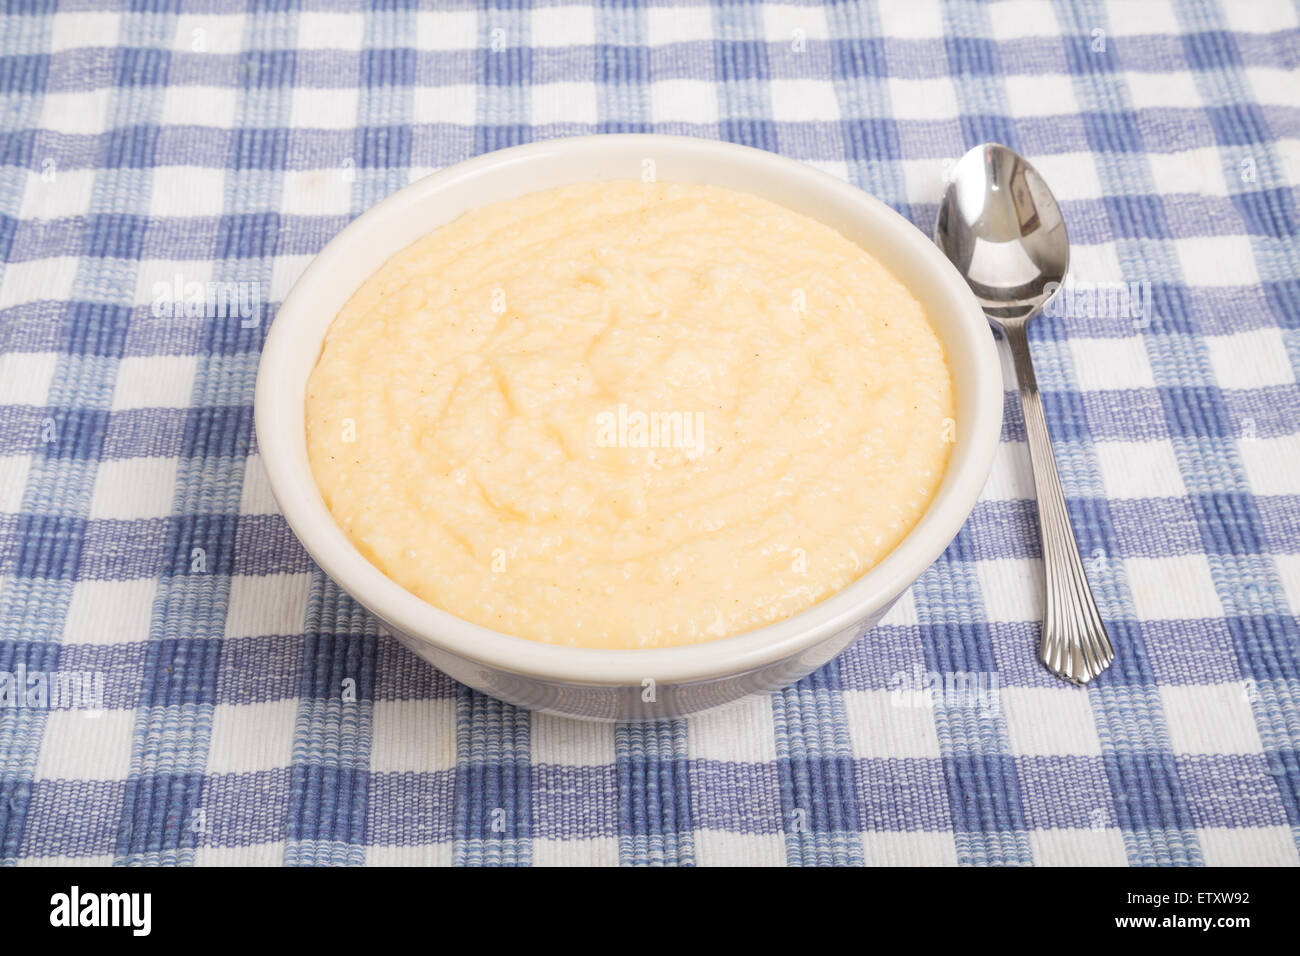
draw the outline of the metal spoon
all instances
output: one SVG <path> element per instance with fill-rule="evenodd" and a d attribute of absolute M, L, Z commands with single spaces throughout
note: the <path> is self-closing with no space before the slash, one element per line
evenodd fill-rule
<path fill-rule="evenodd" d="M 1114 652 L 1089 587 L 1063 495 L 1027 341 L 1026 327 L 1058 290 L 1068 271 L 1069 247 L 1064 219 L 1048 186 L 1028 162 L 1006 146 L 990 143 L 970 149 L 953 167 L 941 205 L 934 240 L 968 282 L 990 322 L 1000 327 L 1009 342 L 1017 375 L 1037 495 L 1046 583 L 1046 608 L 1040 651 L 1041 661 L 1058 676 L 1083 685 L 1112 664 Z"/>

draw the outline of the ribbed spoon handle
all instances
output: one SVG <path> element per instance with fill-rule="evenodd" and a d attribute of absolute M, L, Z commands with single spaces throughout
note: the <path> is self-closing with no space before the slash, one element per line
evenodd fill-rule
<path fill-rule="evenodd" d="M 1101 673 L 1114 661 L 1114 651 L 1093 598 L 1073 530 L 1055 461 L 1026 334 L 1026 320 L 1003 325 L 1013 356 L 1036 489 L 1045 573 L 1045 615 L 1039 656 L 1049 669 L 1064 679 L 1083 685 Z"/>

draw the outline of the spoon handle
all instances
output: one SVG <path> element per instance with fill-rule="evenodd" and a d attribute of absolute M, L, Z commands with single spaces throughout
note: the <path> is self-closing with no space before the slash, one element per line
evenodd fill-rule
<path fill-rule="evenodd" d="M 1083 685 L 1110 666 L 1115 655 L 1089 586 L 1069 516 L 1052 449 L 1050 437 L 1036 381 L 1024 322 L 1003 324 L 1014 360 L 1036 489 L 1047 595 L 1039 656 L 1048 669 L 1065 679 Z"/>

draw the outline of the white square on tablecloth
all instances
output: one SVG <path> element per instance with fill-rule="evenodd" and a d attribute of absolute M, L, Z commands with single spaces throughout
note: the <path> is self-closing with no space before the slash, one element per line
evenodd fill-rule
<path fill-rule="evenodd" d="M 645 9 L 647 45 L 654 46 L 693 41 L 710 41 L 714 38 L 713 11 L 710 6 L 650 6 Z"/>
<path fill-rule="evenodd" d="M 684 79 L 657 81 L 651 84 L 652 116 L 655 122 L 674 122 L 712 124 L 718 121 L 717 91 L 714 83 L 707 81 Z"/>
<path fill-rule="evenodd" d="M 956 846 L 952 832 L 867 830 L 861 834 L 865 864 L 869 866 L 956 866 L 958 862 Z"/>
<path fill-rule="evenodd" d="M 213 707 L 212 716 L 211 742 L 205 770 L 207 774 L 248 773 L 286 768 L 292 764 L 299 701 L 295 698 L 248 703 L 221 703 Z"/>
<path fill-rule="evenodd" d="M 479 16 L 476 10 L 422 10 L 416 14 L 416 49 L 437 51 L 456 50 L 474 50 L 479 44 Z M 514 46 L 521 38 L 507 39 Z"/>
<path fill-rule="evenodd" d="M 347 216 L 351 210 L 353 183 L 357 174 L 355 167 L 336 167 L 319 169 L 287 171 L 283 176 L 280 211 L 289 215 L 320 216 Z"/>
<path fill-rule="evenodd" d="M 239 54 L 245 47 L 245 18 L 244 14 L 226 15 L 211 13 L 207 14 L 184 14 L 177 16 L 173 35 L 175 39 L 173 45 L 175 49 L 196 53 L 219 54 Z"/>
<path fill-rule="evenodd" d="M 955 85 L 948 77 L 917 79 L 902 79 L 891 77 L 886 81 L 893 108 L 891 113 L 895 119 L 937 121 L 954 119 L 960 114 Z"/>
<path fill-rule="evenodd" d="M 1297 464 L 1300 460 L 1300 433 L 1273 437 L 1262 437 L 1257 434 L 1253 439 L 1240 434 L 1236 443 L 1251 490 L 1255 495 L 1300 495 L 1300 473 L 1297 469 Z"/>
<path fill-rule="evenodd" d="M 159 323 L 193 324 L 201 320 L 186 315 L 187 310 L 197 311 L 197 300 L 202 296 L 206 311 L 208 301 L 216 302 L 215 290 L 209 285 L 213 280 L 214 261 L 207 259 L 173 260 L 149 258 L 138 261 L 131 304 L 141 310 L 140 323 Z"/>
<path fill-rule="evenodd" d="M 799 6 L 784 4 L 764 4 L 762 8 L 764 37 L 768 42 L 786 45 L 786 49 L 792 49 L 792 44 L 797 37 L 807 40 L 827 40 L 829 35 L 824 9 L 819 6 Z"/>
<path fill-rule="evenodd" d="M 985 618 L 990 621 L 1021 622 L 1042 620 L 1044 598 L 1043 567 L 1041 560 L 1025 558 L 1003 558 L 978 561 L 975 566 L 976 574 L 981 586 Z"/>
<path fill-rule="evenodd" d="M 23 191 L 20 219 L 53 219 L 86 215 L 90 210 L 96 170 L 90 169 L 60 169 L 56 157 L 46 157 L 41 160 L 42 167 L 50 170 L 53 178 L 42 177 L 40 169 L 29 171 L 26 177 L 26 185 Z M 10 263 L 11 270 L 16 263 Z"/>
<path fill-rule="evenodd" d="M 1177 754 L 1252 754 L 1262 752 L 1263 748 L 1244 680 L 1230 683 L 1203 685 L 1163 685 L 1159 691 L 1172 749 Z"/>
<path fill-rule="evenodd" d="M 1005 0 L 1005 2 L 990 4 L 986 7 L 990 22 L 992 38 L 1002 41 L 1041 36 L 1060 36 L 1062 32 L 1050 0 Z"/>
<path fill-rule="evenodd" d="M 909 689 L 918 691 L 913 675 L 910 671 L 893 689 L 845 690 L 843 696 L 846 719 L 855 758 L 939 758 L 940 749 L 933 708 L 920 699 L 919 695 L 904 693 Z"/>
<path fill-rule="evenodd" d="M 692 716 L 689 720 L 689 754 L 692 759 L 739 763 L 768 763 L 777 760 L 775 744 L 775 728 L 771 702 L 767 695 L 755 695 L 729 705 Z"/>
<path fill-rule="evenodd" d="M 1203 237 L 1187 237 L 1175 239 L 1174 244 L 1185 280 L 1191 286 L 1213 286 L 1222 287 L 1255 286 L 1260 282 L 1250 239 L 1247 235 L 1219 235 Z"/>
<path fill-rule="evenodd" d="M 98 464 L 90 512 L 91 519 L 108 519 L 131 520 L 168 517 L 172 512 L 178 459 L 170 457 L 135 457 L 102 461 Z"/>
<path fill-rule="evenodd" d="M 1186 496 L 1187 491 L 1172 444 L 1169 440 L 1144 442 L 1122 442 L 1116 441 L 1096 442 L 1093 447 L 1101 473 L 1106 495 L 1110 499 L 1180 498 Z"/>
<path fill-rule="evenodd" d="M 231 129 L 234 125 L 237 97 L 235 88 L 195 86 L 168 86 L 163 96 L 161 125 L 217 127 L 223 129 Z M 226 156 L 206 157 L 215 165 L 224 165 Z"/>
<path fill-rule="evenodd" d="M 1278 154 L 1278 158 L 1282 164 L 1282 176 L 1288 182 L 1300 182 L 1300 138 L 1293 139 L 1278 139 L 1273 145 L 1274 149 Z"/>
<path fill-rule="evenodd" d="M 273 304 L 282 303 L 292 287 L 314 258 L 311 254 L 298 254 L 296 255 L 279 255 L 273 258 L 271 277 L 269 287 L 269 303 Z"/>
<path fill-rule="evenodd" d="M 1156 191 L 1164 195 L 1187 193 L 1199 195 L 1224 197 L 1228 195 L 1223 154 L 1216 146 L 1166 153 L 1155 152 L 1146 154 L 1151 170 L 1151 179 Z"/>
<path fill-rule="evenodd" d="M 1122 832 L 1118 828 L 1108 827 L 1096 830 L 1073 828 L 1032 830 L 1028 833 L 1033 862 L 1039 866 L 1127 866 L 1127 857 Z"/>
<path fill-rule="evenodd" d="M 849 182 L 848 162 L 842 160 L 807 160 L 806 164 L 836 178 L 844 182 Z"/>
<path fill-rule="evenodd" d="M 275 514 L 280 512 L 271 490 L 268 477 L 262 464 L 260 454 L 250 454 L 246 460 L 244 480 L 241 491 L 241 499 L 239 511 L 240 515 Z"/>
<path fill-rule="evenodd" d="M 1293 832 L 1288 827 L 1280 825 L 1265 827 L 1198 828 L 1196 832 L 1205 864 L 1209 866 L 1296 866 L 1300 861 Z"/>
<path fill-rule="evenodd" d="M 1183 31 L 1174 7 L 1170 0 L 1143 0 L 1139 4 L 1128 0 L 1107 0 L 1105 8 L 1105 21 L 1095 25 L 1105 29 L 1109 37 L 1137 36 L 1153 34 L 1180 35 Z"/>
<path fill-rule="evenodd" d="M 1185 554 L 1154 558 L 1125 558 L 1124 564 L 1134 607 L 1139 619 L 1150 621 L 1163 620 L 1192 620 L 1223 617 L 1223 608 L 1217 594 L 1207 558 L 1204 554 Z"/>
<path fill-rule="evenodd" d="M 254 574 L 249 575 L 237 574 L 232 576 L 225 625 L 226 638 L 300 634 L 304 627 L 311 577 L 309 572 L 294 573 Z"/>
<path fill-rule="evenodd" d="M 104 133 L 108 127 L 109 91 L 107 88 L 69 92 L 45 92 L 39 125 L 41 130 L 76 135 L 99 135 Z"/>
<path fill-rule="evenodd" d="M 799 122 L 820 121 L 837 121 L 841 115 L 833 84 L 828 80 L 794 79 L 774 79 L 768 84 L 774 120 Z"/>
<path fill-rule="evenodd" d="M 1126 282 L 1127 278 L 1120 263 L 1115 243 L 1089 244 L 1071 242 L 1069 275 L 1077 280 L 1093 283 L 1118 282 Z"/>
<path fill-rule="evenodd" d="M 1145 339 L 1140 335 L 1123 335 L 1112 338 L 1095 338 L 1069 337 L 1068 344 L 1079 388 L 1085 391 L 1149 388 L 1155 388 L 1154 374 L 1147 354 Z M 1114 322 L 1118 331 L 1131 326 L 1133 319 L 1115 318 Z"/>
<path fill-rule="evenodd" d="M 947 184 L 947 176 L 952 163 L 951 158 L 926 158 L 920 159 L 902 160 L 900 164 L 903 174 L 907 200 L 915 204 L 936 204 L 940 201 Z"/>
<path fill-rule="evenodd" d="M 579 839 L 551 839 L 535 838 L 532 842 L 532 867 L 617 866 L 619 861 L 619 843 L 616 837 L 596 837 Z M 702 833 L 696 832 L 695 837 L 696 859 L 700 858 Z"/>
<path fill-rule="evenodd" d="M 32 302 L 58 300 L 70 297 L 81 260 L 71 255 L 9 263 L 5 269 L 4 279 L 0 286 L 0 309 Z"/>
<path fill-rule="evenodd" d="M 477 114 L 477 88 L 469 83 L 443 86 L 417 86 L 413 90 L 412 124 L 445 124 L 474 126 Z"/>
<path fill-rule="evenodd" d="M 35 780 L 87 780 L 108 781 L 125 780 L 130 773 L 136 714 L 135 709 L 101 710 L 96 717 L 86 710 L 51 710 L 47 715 L 35 772 Z"/>
<path fill-rule="evenodd" d="M 27 476 L 29 472 L 31 460 L 31 454 L 20 454 L 16 455 L 0 455 L 0 513 L 13 514 L 20 512 L 25 495 Z"/>
<path fill-rule="evenodd" d="M 1102 749 L 1087 690 L 1062 683 L 1056 687 L 1001 687 L 999 696 L 1006 723 L 1009 745 L 1013 755 L 1038 756 L 1070 755 L 1101 756 Z"/>
<path fill-rule="evenodd" d="M 365 856 L 365 865 L 376 867 L 416 866 L 425 867 L 450 867 L 453 861 L 453 844 L 449 841 L 438 843 L 423 843 L 409 846 L 397 845 L 366 846 L 364 850 Z M 615 865 L 617 862 L 617 842 L 610 838 L 615 844 Z M 534 865 L 539 865 L 534 857 Z"/>
<path fill-rule="evenodd" d="M 149 638 L 153 605 L 158 583 L 155 577 L 126 580 L 82 580 L 75 583 L 63 630 L 63 643 L 105 645 L 145 642 Z"/>
<path fill-rule="evenodd" d="M 612 765 L 616 759 L 613 729 L 609 726 L 577 721 L 555 715 L 534 713 L 530 736 L 531 763 L 564 766 L 599 766 Z"/>
<path fill-rule="evenodd" d="M 1103 193 L 1094 155 L 1086 152 L 1035 155 L 1031 160 L 1033 165 L 1048 184 L 1059 202 L 1101 199 Z"/>
<path fill-rule="evenodd" d="M 881 36 L 893 39 L 930 39 L 944 37 L 943 12 L 937 0 L 881 0 L 877 7 L 881 28 Z"/>
<path fill-rule="evenodd" d="M 49 396 L 49 390 L 60 356 L 57 352 L 14 352 L 0 353 L 0 405 L 14 405 L 45 406 Z"/>
<path fill-rule="evenodd" d="M 181 166 L 162 166 L 154 169 L 152 175 L 152 186 L 149 197 L 149 215 L 155 217 L 219 217 L 225 208 L 226 174 L 224 169 Z"/>
<path fill-rule="evenodd" d="M 428 732 L 430 728 L 455 726 L 456 720 L 456 700 L 451 698 L 403 700 L 375 700 L 373 707 L 373 736 L 369 769 L 373 772 L 411 772 L 422 773 L 451 770 L 456 767 L 456 741 L 447 735 Z"/>
<path fill-rule="evenodd" d="M 1075 96 L 1072 77 L 1068 75 L 1046 74 L 1008 74 L 1003 80 L 1011 115 L 1017 117 L 1073 115 L 1079 113 L 1079 106 Z"/>
<path fill-rule="evenodd" d="M 331 129 L 352 130 L 358 125 L 359 90 L 355 87 L 343 88 L 326 88 L 294 87 L 292 94 L 290 117 L 290 127 L 297 129 Z"/>
<path fill-rule="evenodd" d="M 910 587 L 895 602 L 881 620 L 879 624 L 899 627 L 918 626 L 919 622 L 915 598 Z"/>
<path fill-rule="evenodd" d="M 1157 73 L 1128 71 L 1124 73 L 1133 107 L 1140 109 L 1161 108 L 1174 108 L 1195 109 L 1204 105 L 1192 73 L 1182 70 L 1171 70 Z"/>
<path fill-rule="evenodd" d="M 1260 106 L 1276 106 L 1294 109 L 1297 102 L 1297 79 L 1295 70 L 1266 67 L 1245 67 L 1245 72 L 1253 97 Z M 1248 151 L 1249 147 L 1242 147 L 1243 153 Z"/>
<path fill-rule="evenodd" d="M 196 355 L 161 355 L 157 356 L 127 356 L 121 360 L 116 377 L 112 406 L 114 411 L 142 408 L 187 408 L 192 404 L 193 382 L 198 361 Z"/>
<path fill-rule="evenodd" d="M 1022 441 L 1012 442 L 1003 441 L 998 444 L 989 478 L 981 495 L 983 501 L 1009 501 L 1033 499 L 1035 492 L 1027 443 Z"/>
<path fill-rule="evenodd" d="M 0 455 L 0 514 L 13 515 L 22 510 L 22 502 L 27 493 L 27 474 L 31 469 L 31 454 L 25 453 L 16 455 Z"/>
<path fill-rule="evenodd" d="M 697 864 L 705 866 L 758 867 L 784 867 L 788 861 L 784 833 L 734 833 L 729 831 L 703 828 L 694 833 L 695 857 Z"/>
<path fill-rule="evenodd" d="M 531 15 L 529 45 L 536 47 L 564 47 L 593 45 L 595 41 L 595 16 L 592 6 L 573 5 L 569 6 L 550 6 L 535 8 Z"/>
<path fill-rule="evenodd" d="M 599 114 L 596 85 L 585 82 L 536 84 L 531 87 L 530 115 L 533 125 L 538 126 L 560 123 L 574 123 L 593 126 L 598 122 Z"/>
<path fill-rule="evenodd" d="M 362 47 L 365 35 L 365 22 L 363 13 L 339 12 L 302 12 L 297 17 L 297 31 L 294 43 L 298 50 L 315 50 L 334 49 L 358 52 Z M 428 48 L 422 35 L 419 48 Z"/>
<path fill-rule="evenodd" d="M 201 845 L 195 848 L 195 865 L 206 867 L 280 867 L 284 865 L 285 841 L 276 841 L 265 843 L 224 847 Z"/>
<path fill-rule="evenodd" d="M 1219 7 L 1221 11 L 1228 29 L 1235 32 L 1282 33 L 1297 27 L 1297 12 L 1293 3 L 1288 0 L 1241 0 L 1223 4 Z"/>
<path fill-rule="evenodd" d="M 118 44 L 120 26 L 125 15 L 119 12 L 98 12 L 86 10 L 77 10 L 69 12 L 56 13 L 49 19 L 50 27 L 49 53 L 55 54 L 83 47 L 112 47 Z"/>
<path fill-rule="evenodd" d="M 1289 360 L 1285 341 L 1281 329 L 1273 326 L 1229 335 L 1206 336 L 1202 340 L 1206 346 L 1217 384 L 1222 388 L 1255 389 L 1270 386 L 1295 384 L 1296 376 Z"/>
<path fill-rule="evenodd" d="M 1287 603 L 1295 614 L 1295 609 L 1300 609 L 1300 555 L 1292 554 L 1274 554 L 1273 558 Z"/>

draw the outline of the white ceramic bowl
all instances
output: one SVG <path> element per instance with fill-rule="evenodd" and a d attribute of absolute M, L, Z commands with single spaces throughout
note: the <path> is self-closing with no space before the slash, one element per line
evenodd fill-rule
<path fill-rule="evenodd" d="M 488 694 L 526 707 L 590 718 L 635 720 L 677 716 L 788 685 L 829 661 L 874 624 L 948 545 L 971 511 L 988 475 L 1000 428 L 1004 386 L 988 324 L 960 276 L 926 236 L 889 208 L 861 191 L 807 165 L 755 149 L 713 141 L 658 135 L 607 135 L 546 141 L 486 154 L 428 176 L 390 196 L 350 224 L 321 251 L 286 297 L 265 342 L 256 389 L 256 427 L 262 462 L 288 523 L 321 568 L 386 625 L 395 637 L 453 678 Z M 312 477 L 305 440 L 305 387 L 331 321 L 359 285 L 395 253 L 433 229 L 478 206 L 569 183 L 609 179 L 641 179 L 650 170 L 659 181 L 710 183 L 752 193 L 831 225 L 882 261 L 922 302 L 945 348 L 955 387 L 957 436 L 945 477 L 927 512 L 893 552 L 859 580 L 816 606 L 787 620 L 733 637 L 682 647 L 639 650 L 584 649 L 531 642 L 464 621 L 425 602 L 385 576 L 355 549 L 329 513 Z"/>

